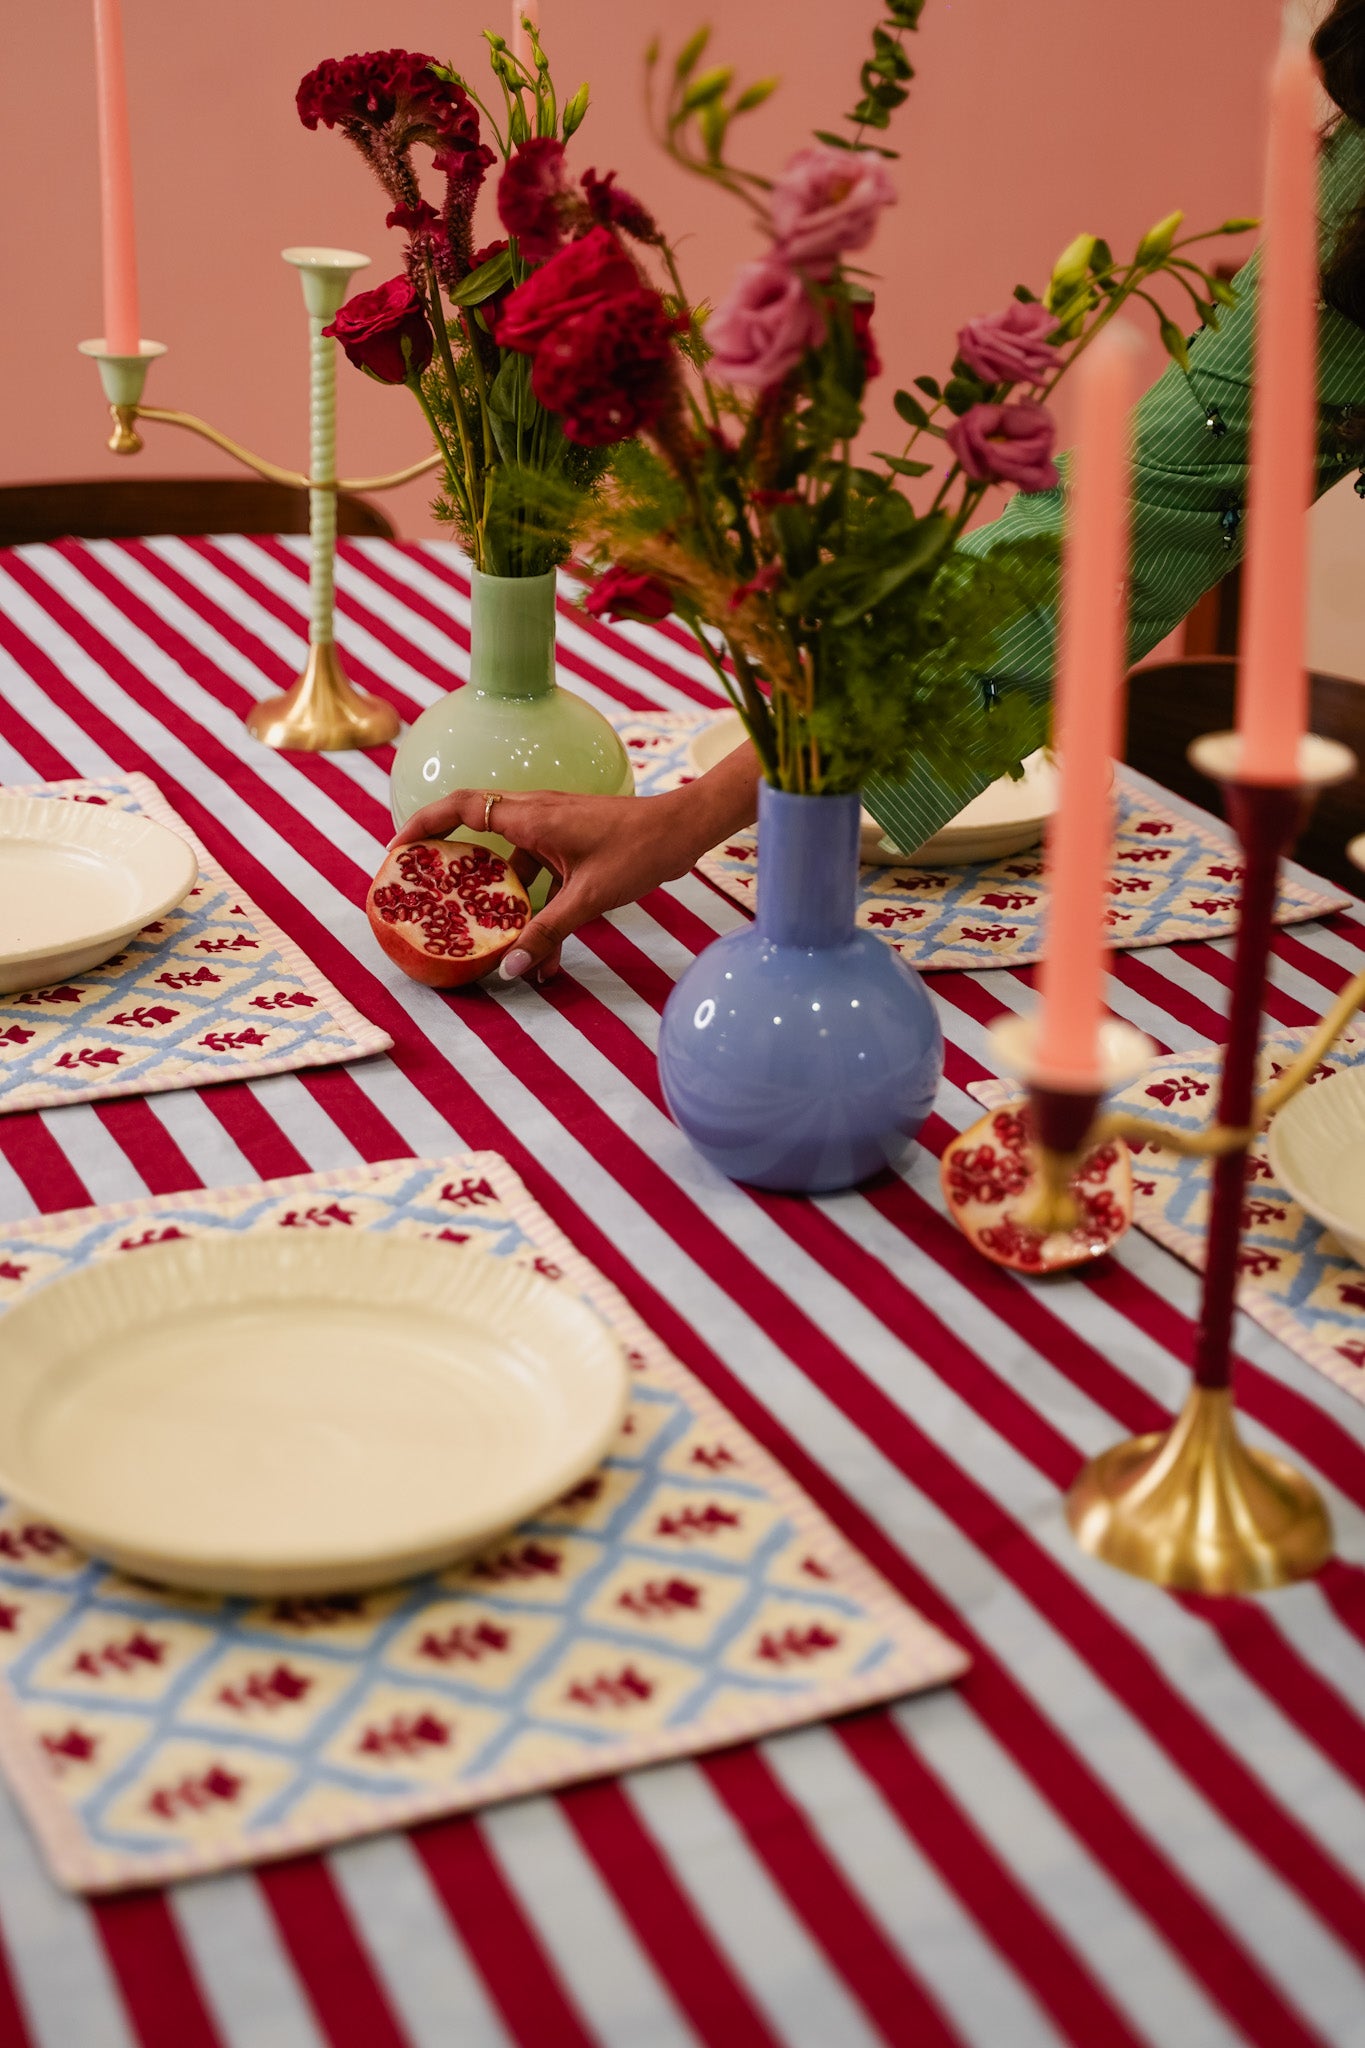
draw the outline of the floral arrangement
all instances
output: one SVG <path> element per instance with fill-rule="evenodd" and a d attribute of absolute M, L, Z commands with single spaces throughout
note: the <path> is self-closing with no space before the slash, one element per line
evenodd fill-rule
<path fill-rule="evenodd" d="M 674 395 L 674 325 L 661 296 L 626 255 L 625 241 L 657 246 L 661 239 L 647 212 L 608 176 L 588 170 L 572 185 L 564 169 L 564 145 L 584 121 L 589 95 L 585 84 L 560 108 L 545 52 L 529 21 L 530 62 L 517 58 L 499 35 L 487 35 L 492 74 L 502 102 L 495 115 L 456 72 L 423 54 L 391 49 L 325 61 L 303 77 L 295 99 L 304 126 L 338 129 L 354 144 L 393 202 L 385 223 L 406 237 L 403 273 L 348 300 L 329 329 L 354 364 L 380 382 L 408 387 L 420 404 L 442 459 L 443 487 L 435 511 L 450 522 L 478 568 L 499 575 L 536 575 L 567 558 L 578 506 L 590 499 L 607 470 L 610 446 L 651 426 Z M 476 247 L 473 213 L 488 172 L 502 159 L 497 196 L 504 236 Z M 552 294 L 537 290 L 538 268 L 561 251 L 572 255 L 571 274 Z M 413 153 L 421 147 L 444 185 L 438 204 L 424 196 Z M 575 303 L 561 304 L 566 284 Z"/>
<path fill-rule="evenodd" d="M 887 0 L 844 131 L 820 131 L 773 180 L 741 166 L 728 152 L 735 122 L 771 96 L 771 78 L 737 90 L 730 66 L 702 67 L 709 31 L 695 33 L 668 68 L 649 52 L 650 114 L 667 154 L 747 207 L 767 244 L 710 314 L 689 301 L 672 248 L 644 206 L 594 169 L 572 178 L 565 147 L 587 111 L 586 87 L 559 114 L 548 65 L 530 24 L 530 65 L 487 36 L 504 110 L 501 126 L 455 72 L 398 51 L 321 66 L 299 88 L 303 120 L 340 127 L 356 142 L 396 202 L 388 220 L 408 235 L 406 274 L 344 306 L 334 330 L 354 362 L 418 394 L 446 461 L 445 509 L 480 567 L 531 574 L 582 550 L 599 572 L 585 605 L 599 616 L 656 619 L 674 611 L 691 629 L 742 715 L 771 784 L 813 794 L 855 791 L 875 768 L 892 776 L 923 755 L 948 777 L 1010 771 L 1045 736 L 1026 693 L 999 691 L 975 756 L 963 758 L 958 715 L 964 674 L 988 674 L 1001 631 L 1054 595 L 1055 544 L 1036 538 L 978 553 L 960 544 L 986 494 L 1003 483 L 1034 492 L 1059 482 L 1050 399 L 1070 366 L 1120 308 L 1139 300 L 1153 311 L 1170 354 L 1184 364 L 1185 338 L 1150 290 L 1158 276 L 1184 288 L 1200 321 L 1215 325 L 1232 289 L 1193 260 L 1178 212 L 1151 229 L 1125 264 L 1097 236 L 1081 235 L 1062 254 L 1041 294 L 1021 285 L 1004 311 L 965 324 L 947 377 L 920 375 L 894 395 L 905 444 L 863 459 L 856 451 L 868 383 L 881 373 L 872 288 L 858 261 L 896 197 L 883 136 L 914 75 L 905 47 L 925 0 Z M 472 206 L 494 154 L 480 139 L 481 110 L 503 160 L 496 201 L 506 240 L 474 249 Z M 447 187 L 439 208 L 422 199 L 410 161 L 414 143 L 427 142 Z M 1237 234 L 1256 224 L 1241 219 L 1210 232 Z"/>

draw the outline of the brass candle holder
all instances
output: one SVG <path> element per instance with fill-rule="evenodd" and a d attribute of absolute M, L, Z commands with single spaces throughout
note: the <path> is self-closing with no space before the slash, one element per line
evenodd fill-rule
<path fill-rule="evenodd" d="M 266 480 L 309 493 L 310 603 L 309 654 L 304 671 L 284 695 L 259 701 L 246 715 L 247 728 L 263 743 L 278 750 L 327 751 L 387 744 L 396 738 L 401 724 L 393 706 L 356 688 L 347 677 L 334 638 L 335 593 L 336 498 L 338 491 L 372 493 L 394 488 L 437 467 L 437 453 L 384 476 L 339 479 L 336 473 L 335 394 L 335 346 L 322 330 L 336 315 L 353 274 L 370 260 L 352 251 L 308 247 L 283 250 L 283 258 L 299 270 L 310 331 L 310 473 L 283 468 L 255 454 L 192 413 L 142 404 L 149 364 L 167 351 L 162 343 L 143 340 L 137 355 L 113 355 L 101 339 L 80 343 L 80 352 L 96 360 L 113 425 L 107 447 L 118 455 L 136 455 L 145 446 L 138 426 L 145 421 L 177 427 L 203 438 Z"/>
<path fill-rule="evenodd" d="M 1181 1589 L 1226 1595 L 1264 1590 L 1315 1574 L 1333 1553 L 1333 1535 L 1326 1509 L 1309 1480 L 1287 1463 L 1243 1443 L 1235 1423 L 1232 1339 L 1247 1153 L 1256 1134 L 1309 1077 L 1365 997 L 1365 973 L 1341 992 L 1295 1060 L 1272 1084 L 1256 1092 L 1255 1071 L 1280 864 L 1319 790 L 1354 773 L 1355 759 L 1347 748 L 1313 735 L 1304 740 L 1294 781 L 1279 785 L 1251 784 L 1238 778 L 1238 736 L 1208 734 L 1190 748 L 1193 763 L 1219 782 L 1245 859 L 1227 1037 L 1216 1121 L 1203 1130 L 1186 1134 L 1123 1112 L 1102 1112 L 1100 1096 L 1141 1071 L 1141 1034 L 1112 1023 L 1102 1050 L 1103 1081 L 1092 1091 L 1069 1091 L 1043 1083 L 1030 1073 L 1031 1024 L 1014 1017 L 995 1027 L 1001 1064 L 1023 1076 L 1028 1088 L 1034 1178 L 1016 1213 L 1018 1222 L 1043 1233 L 1072 1229 L 1078 1212 L 1074 1186 L 1078 1166 L 1096 1147 L 1116 1138 L 1210 1158 L 1214 1169 L 1193 1387 L 1172 1428 L 1117 1444 L 1086 1464 L 1067 1493 L 1066 1512 L 1077 1541 L 1086 1552 L 1146 1580 Z"/>

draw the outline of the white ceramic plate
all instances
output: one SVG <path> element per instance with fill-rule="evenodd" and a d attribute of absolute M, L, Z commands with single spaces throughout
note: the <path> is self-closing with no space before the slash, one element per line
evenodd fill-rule
<path fill-rule="evenodd" d="M 487 1542 L 570 1488 L 600 1461 L 618 1434 L 628 1396 L 628 1367 L 619 1341 L 577 1296 L 502 1257 L 369 1233 L 322 1236 L 277 1231 L 192 1238 L 105 1259 L 28 1297 L 4 1316 L 0 1398 L 0 1488 L 62 1529 L 79 1546 L 143 1578 L 199 1589 L 261 1595 L 358 1589 L 438 1567 Z"/>
<path fill-rule="evenodd" d="M 1347 1254 L 1365 1267 L 1365 1066 L 1338 1070 L 1332 1078 L 1302 1089 L 1275 1115 L 1268 1132 L 1268 1150 L 1274 1175 L 1309 1214 L 1329 1228 Z"/>
<path fill-rule="evenodd" d="M 198 867 L 193 848 L 178 834 L 146 816 L 103 805 L 57 799 L 0 795 L 0 995 L 48 986 L 86 970 L 115 953 L 135 933 L 179 904 L 194 885 Z"/>
<path fill-rule="evenodd" d="M 861 857 L 864 863 L 881 865 L 944 866 L 996 859 L 1038 844 L 1058 799 L 1056 769 L 1043 749 L 1026 758 L 1023 778 L 1018 782 L 1006 777 L 991 784 L 929 841 L 909 854 L 899 852 L 884 838 L 884 830 L 866 810 L 862 814 Z M 745 729 L 739 715 L 731 710 L 698 731 L 689 750 L 694 775 L 704 774 L 742 741 Z"/>

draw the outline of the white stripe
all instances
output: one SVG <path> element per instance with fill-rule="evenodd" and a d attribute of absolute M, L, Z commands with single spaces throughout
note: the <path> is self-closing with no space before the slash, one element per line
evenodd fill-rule
<path fill-rule="evenodd" d="M 171 1888 L 166 1895 L 197 1977 L 228 2048 L 324 2048 L 325 2041 L 254 1878 L 245 1873 L 230 1873 Z"/>
<path fill-rule="evenodd" d="M 1131 1909 L 1130 1903 L 996 1744 L 957 1695 L 945 1691 L 892 1710 L 901 1734 L 997 1848 L 1008 1867 L 1031 1893 L 1067 1943 L 1085 1959 L 1120 2008 L 1160 2048 L 1233 2048 L 1245 2038 L 1224 2018 L 1167 1945 Z M 1013 2040 L 1013 2035 L 982 2032 L 979 2039 Z"/>
<path fill-rule="evenodd" d="M 1035 1999 L 899 1824 L 842 1743 L 825 1727 L 813 1727 L 763 1743 L 766 1760 L 894 1946 L 968 2040 L 1008 2043 L 1010 2048 L 1052 2048 L 1063 2041 Z"/>
<path fill-rule="evenodd" d="M 327 1861 L 349 1907 L 352 1921 L 415 2048 L 509 2048 L 510 2040 L 457 1933 L 441 1907 L 423 1865 L 404 1835 L 376 1836 L 330 1853 Z"/>
<path fill-rule="evenodd" d="M 609 2048 L 695 2048 L 697 2037 L 679 2011 L 589 1857 L 582 1851 L 558 1803 L 540 1796 L 485 1812 L 478 1823 L 596 2037 Z"/>
<path fill-rule="evenodd" d="M 873 2048 L 881 2039 L 792 1910 L 702 1772 L 691 1764 L 676 1764 L 634 1775 L 623 1782 L 628 1796 L 663 1849 L 700 1917 L 788 2048 Z"/>
<path fill-rule="evenodd" d="M 40 1111 L 41 1121 L 79 1173 L 93 1205 L 132 1199 L 147 1192 L 146 1184 L 102 1122 L 92 1103 L 74 1102 L 59 1108 Z"/>
<path fill-rule="evenodd" d="M 40 1864 L 32 1840 L 7 1788 L 0 1780 L 0 1924 L 13 1975 L 39 2048 L 135 2048 L 117 1984 L 85 1903 L 55 1888 Z"/>

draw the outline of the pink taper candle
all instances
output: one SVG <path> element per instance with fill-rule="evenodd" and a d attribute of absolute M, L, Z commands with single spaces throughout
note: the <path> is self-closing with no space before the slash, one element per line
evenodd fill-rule
<path fill-rule="evenodd" d="M 1312 499 L 1316 433 L 1316 330 L 1318 286 L 1316 183 L 1317 137 L 1316 73 L 1303 33 L 1287 28 L 1272 80 L 1263 249 L 1258 289 L 1246 570 L 1238 702 L 1239 780 L 1280 786 L 1295 780 L 1298 745 L 1306 727 L 1307 683 L 1305 665 L 1306 513 Z"/>
<path fill-rule="evenodd" d="M 1042 1017 L 1035 1058 L 1035 1079 L 1065 1089 L 1085 1090 L 1100 1084 L 1099 1045 L 1113 842 L 1112 764 L 1122 747 L 1123 678 L 1126 666 L 1126 586 L 1128 565 L 1131 411 L 1136 391 L 1137 346 L 1131 333 L 1118 323 L 1105 330 L 1081 357 L 1075 372 L 1077 431 L 1069 482 L 1054 730 L 1062 787 L 1048 837 L 1049 902 L 1041 979 Z"/>
<path fill-rule="evenodd" d="M 140 352 L 141 335 L 136 272 L 132 179 L 120 0 L 94 0 L 94 19 L 103 258 L 104 338 L 106 349 L 115 355 L 136 355 Z"/>
<path fill-rule="evenodd" d="M 512 42 L 514 52 L 528 67 L 532 66 L 532 51 L 530 39 L 522 25 L 524 20 L 529 20 L 539 33 L 539 9 L 538 0 L 513 0 L 513 33 Z"/>

